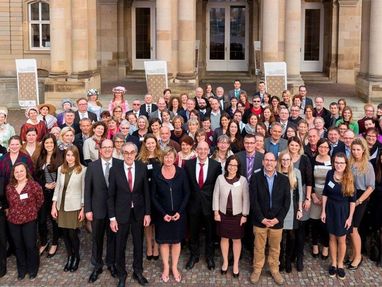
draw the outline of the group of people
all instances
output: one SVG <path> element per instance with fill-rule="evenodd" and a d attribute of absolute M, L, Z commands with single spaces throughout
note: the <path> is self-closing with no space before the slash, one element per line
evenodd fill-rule
<path fill-rule="evenodd" d="M 201 236 L 204 232 L 206 265 L 209 270 L 215 269 L 215 243 L 220 242 L 221 259 L 220 272 L 224 276 L 232 263 L 232 278 L 239 278 L 242 247 L 248 250 L 253 264 L 251 283 L 258 283 L 265 263 L 266 248 L 271 275 L 277 284 L 285 283 L 281 272 L 291 273 L 294 264 L 298 272 L 303 271 L 306 240 L 311 237 L 311 257 L 328 260 L 328 276 L 344 279 L 348 270 L 360 268 L 365 253 L 382 266 L 382 214 L 379 205 L 382 201 L 382 104 L 375 113 L 373 104 L 365 104 L 365 116 L 357 121 L 353 119 L 351 109 L 342 98 L 325 108 L 323 97 L 309 99 L 305 85 L 299 87 L 299 93 L 292 97 L 288 90 L 284 91 L 281 98 L 267 94 L 264 81 L 259 83 L 258 92 L 251 96 L 241 89 L 241 82 L 235 79 L 233 89 L 226 94 L 221 86 L 214 89 L 209 83 L 205 89 L 198 87 L 193 97 L 185 93 L 175 97 L 167 88 L 154 104 L 154 97 L 147 93 L 142 104 L 140 100 L 133 100 L 130 107 L 124 96 L 127 89 L 118 86 L 113 89 L 114 96 L 107 109 L 103 109 L 97 89 L 88 90 L 87 97 L 77 99 L 76 104 L 70 99 L 63 100 L 61 113 L 56 114 L 56 107 L 46 103 L 26 109 L 27 121 L 22 125 L 19 136 L 7 121 L 7 110 L 0 110 L 0 212 L 0 277 L 6 275 L 6 255 L 16 254 L 18 279 L 23 280 L 27 273 L 32 280 L 39 272 L 39 258 L 46 251 L 48 259 L 56 255 L 60 236 L 64 241 L 67 257 L 62 269 L 66 272 L 76 272 L 81 260 L 79 233 L 84 224 L 92 234 L 92 251 L 91 262 L 94 267 L 88 281 L 95 282 L 106 265 L 112 277 L 118 278 L 118 286 L 125 286 L 126 276 L 125 252 L 130 232 L 133 245 L 133 278 L 142 286 L 149 282 L 143 275 L 144 242 L 147 260 L 162 260 L 163 270 L 160 277 L 163 282 L 169 282 L 171 276 L 176 283 L 183 281 L 178 262 L 182 247 L 188 245 L 190 254 L 185 267 L 189 271 L 200 261 Z M 347 252 L 346 237 L 350 238 L 352 252 Z M 106 234 L 106 255 L 103 259 L 104 239 Z"/>

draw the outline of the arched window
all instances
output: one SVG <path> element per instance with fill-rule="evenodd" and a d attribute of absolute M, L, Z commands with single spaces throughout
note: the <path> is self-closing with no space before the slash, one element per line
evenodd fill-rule
<path fill-rule="evenodd" d="M 49 3 L 42 1 L 36 1 L 38 2 L 33 2 L 28 5 L 29 32 L 29 37 L 30 49 L 50 49 L 50 24 Z"/>

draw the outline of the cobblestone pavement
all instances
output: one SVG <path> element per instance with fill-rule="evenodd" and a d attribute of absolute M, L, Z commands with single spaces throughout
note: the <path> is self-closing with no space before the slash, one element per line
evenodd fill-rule
<path fill-rule="evenodd" d="M 66 260 L 64 244 L 61 239 L 56 256 L 50 259 L 46 258 L 46 254 L 42 255 L 40 270 L 36 279 L 30 281 L 27 276 L 23 281 L 18 281 L 15 263 L 15 257 L 8 258 L 8 271 L 7 275 L 0 279 L 0 286 L 64 286 L 68 287 L 77 286 L 116 286 L 118 282 L 116 278 L 112 278 L 108 270 L 104 267 L 104 271 L 96 282 L 92 284 L 87 283 L 88 278 L 92 270 L 90 262 L 91 248 L 91 236 L 86 231 L 82 230 L 81 235 L 81 261 L 78 271 L 74 273 L 66 273 L 62 270 Z M 240 264 L 240 276 L 238 279 L 232 278 L 232 267 L 226 275 L 220 275 L 220 253 L 217 247 L 215 254 L 215 260 L 217 268 L 213 271 L 209 271 L 203 258 L 195 266 L 191 271 L 186 271 L 184 267 L 188 257 L 188 250 L 184 247 L 179 263 L 179 267 L 182 274 L 182 282 L 177 284 L 172 277 L 168 283 L 161 283 L 160 279 L 161 271 L 161 261 L 150 261 L 144 260 L 144 276 L 149 280 L 149 286 L 252 286 L 249 280 L 250 272 L 252 271 L 248 253 L 244 251 Z M 308 249 L 306 249 L 305 264 L 305 268 L 303 272 L 297 272 L 293 266 L 293 272 L 289 274 L 283 273 L 286 282 L 285 286 L 382 286 L 382 268 L 377 268 L 374 263 L 365 258 L 361 268 L 355 271 L 347 271 L 347 275 L 346 280 L 342 281 L 328 277 L 327 270 L 329 260 L 314 259 L 311 257 Z M 131 278 L 132 272 L 132 243 L 130 239 L 127 246 L 127 265 L 128 277 L 126 282 L 128 286 L 140 286 Z M 275 286 L 274 282 L 271 277 L 269 272 L 264 269 L 260 282 L 255 286 Z"/>

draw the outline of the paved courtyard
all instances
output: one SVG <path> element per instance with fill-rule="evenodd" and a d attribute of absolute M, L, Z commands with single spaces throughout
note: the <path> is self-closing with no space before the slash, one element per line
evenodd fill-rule
<path fill-rule="evenodd" d="M 92 270 L 90 263 L 91 247 L 91 236 L 84 230 L 81 231 L 81 259 L 80 266 L 77 272 L 73 273 L 66 273 L 62 270 L 66 260 L 64 244 L 60 241 L 59 249 L 55 257 L 48 259 L 45 254 L 41 259 L 41 267 L 37 278 L 33 280 L 29 280 L 27 276 L 23 281 L 17 281 L 17 275 L 14 256 L 8 259 L 8 272 L 6 276 L 0 279 L 0 286 L 64 286 L 68 287 L 77 286 L 116 286 L 118 281 L 112 277 L 106 268 L 95 283 L 91 284 L 86 283 Z M 179 264 L 180 269 L 183 278 L 181 283 L 176 284 L 172 277 L 168 283 L 163 283 L 160 281 L 161 269 L 161 261 L 150 261 L 144 260 L 144 275 L 148 280 L 151 286 L 243 286 L 253 286 L 249 280 L 251 269 L 251 265 L 249 261 L 249 254 L 244 251 L 240 264 L 240 275 L 239 279 L 232 278 L 232 269 L 225 275 L 220 275 L 220 252 L 217 248 L 215 254 L 215 259 L 217 267 L 214 271 L 209 271 L 204 260 L 200 260 L 191 271 L 186 271 L 184 267 L 188 258 L 188 251 L 185 247 L 182 252 Z M 283 273 L 286 282 L 285 286 L 382 286 L 382 268 L 377 268 L 374 263 L 365 259 L 360 270 L 347 272 L 346 280 L 342 281 L 328 277 L 327 272 L 329 260 L 314 259 L 311 257 L 308 249 L 306 249 L 305 264 L 305 268 L 303 272 L 297 272 L 293 266 L 293 272 L 289 274 Z M 131 278 L 132 272 L 132 243 L 129 239 L 127 250 L 127 269 L 128 273 L 127 286 L 140 286 Z M 263 271 L 260 283 L 256 286 L 273 286 L 274 283 L 268 271 Z"/>

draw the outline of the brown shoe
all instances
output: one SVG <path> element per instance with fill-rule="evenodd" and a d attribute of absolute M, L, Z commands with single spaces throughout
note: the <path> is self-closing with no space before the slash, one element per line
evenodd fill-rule
<path fill-rule="evenodd" d="M 281 285 L 284 284 L 284 280 L 282 276 L 279 271 L 271 271 L 271 274 L 274 280 L 277 285 Z"/>
<path fill-rule="evenodd" d="M 259 279 L 260 279 L 261 271 L 256 271 L 258 270 L 254 271 L 253 271 L 250 276 L 250 281 L 253 285 L 254 284 L 258 283 Z"/>

